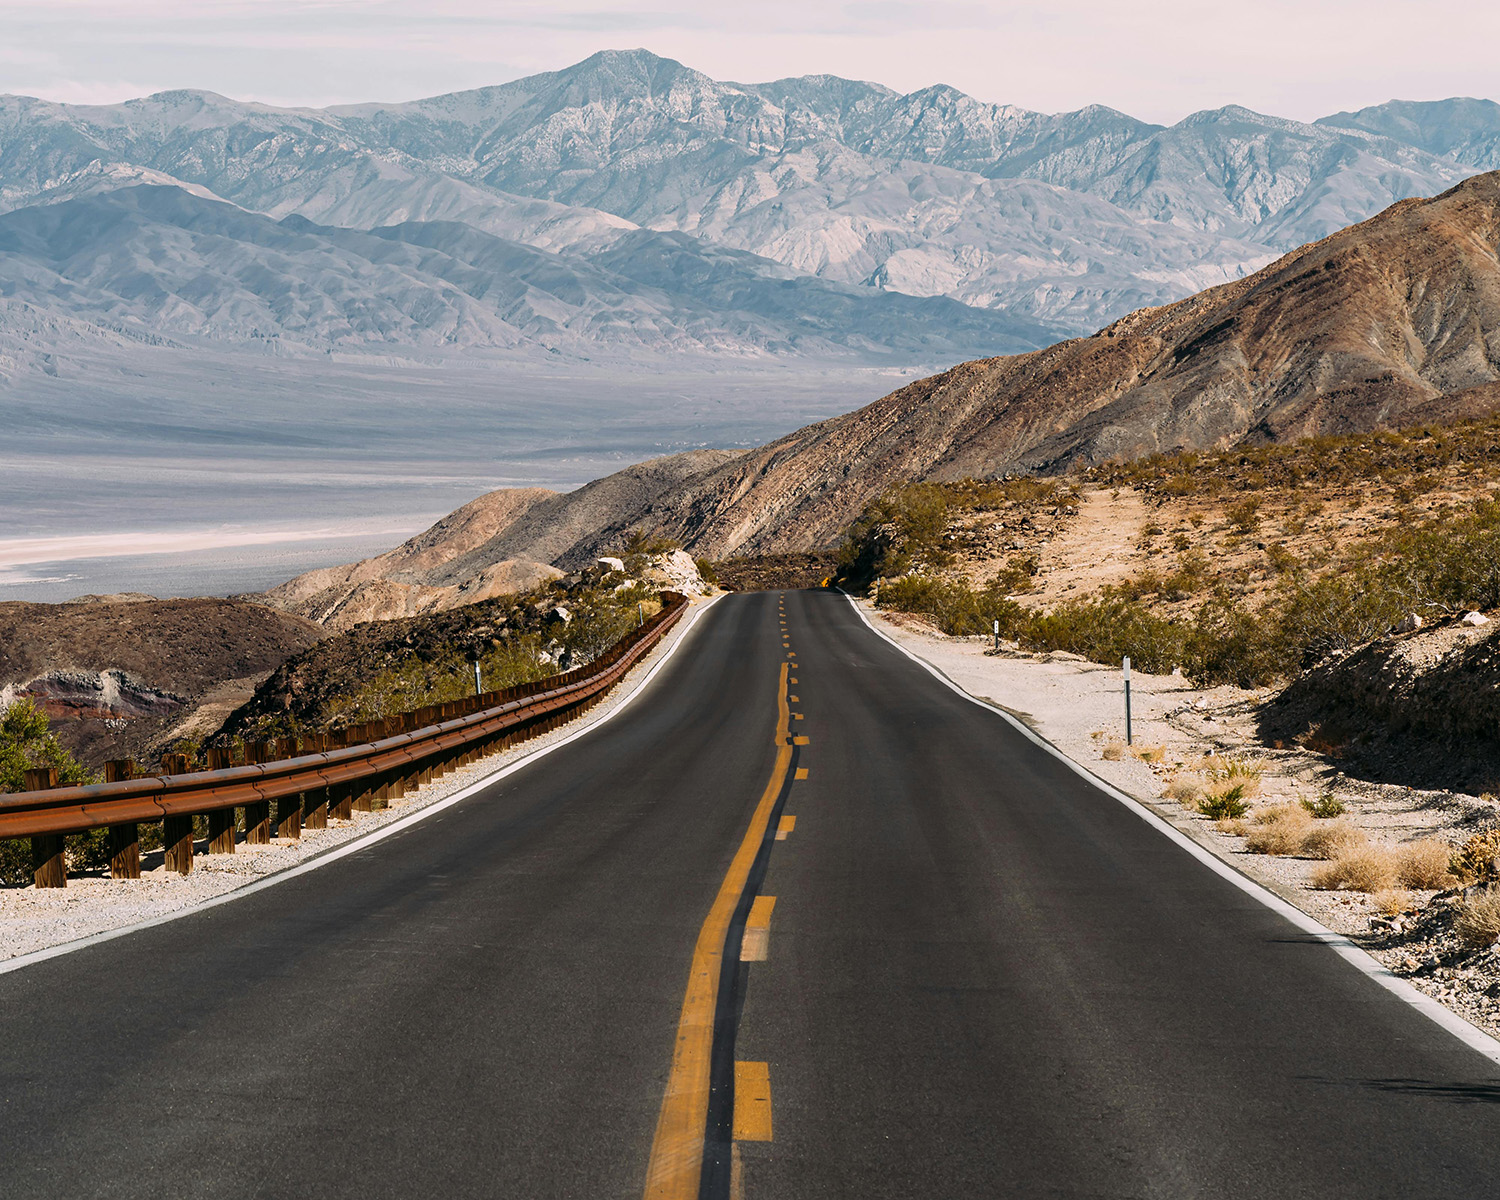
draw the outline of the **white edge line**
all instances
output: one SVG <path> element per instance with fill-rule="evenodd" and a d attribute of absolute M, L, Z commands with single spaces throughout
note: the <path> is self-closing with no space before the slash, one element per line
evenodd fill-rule
<path fill-rule="evenodd" d="M 0 975 L 224 905 L 303 875 L 365 849 L 456 804 L 505 777 L 601 727 L 626 709 L 673 657 L 699 619 L 722 598 L 722 594 L 695 609 L 662 656 L 614 708 L 583 728 L 510 762 L 459 791 L 303 863 L 282 870 L 245 885 L 166 914 L 97 933 L 0 962 Z"/>
<path fill-rule="evenodd" d="M 852 596 L 845 592 L 845 597 L 868 628 L 966 700 L 995 713 L 1027 739 L 1050 754 L 1103 793 L 1121 803 L 1147 823 L 1227 881 L 1335 951 L 1343 959 L 1475 1051 L 1500 1065 L 1500 1042 L 1398 976 L 1345 936 L 1337 933 L 1207 850 L 1133 797 L 1108 783 L 1004 710 L 969 693 L 939 669 L 876 627 Z"/>

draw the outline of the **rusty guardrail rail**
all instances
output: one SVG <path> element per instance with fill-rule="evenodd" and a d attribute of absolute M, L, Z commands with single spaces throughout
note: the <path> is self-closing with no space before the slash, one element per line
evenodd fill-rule
<path fill-rule="evenodd" d="M 324 827 L 329 814 L 349 820 L 352 810 L 370 811 L 376 801 L 399 799 L 406 791 L 488 754 L 549 730 L 596 703 L 674 625 L 689 605 L 685 596 L 663 592 L 663 609 L 588 665 L 547 679 L 350 727 L 340 735 L 310 735 L 300 751 L 294 738 L 246 745 L 246 764 L 230 765 L 226 751 L 210 751 L 210 769 L 189 773 L 182 755 L 166 755 L 167 773 L 135 775 L 128 762 L 112 762 L 104 784 L 53 787 L 52 771 L 27 771 L 27 792 L 0 795 L 0 839 L 30 838 L 36 887 L 66 887 L 65 835 L 103 827 L 111 829 L 111 874 L 117 878 L 140 877 L 138 823 L 163 821 L 167 868 L 186 875 L 193 868 L 193 816 L 209 817 L 208 853 L 234 853 L 235 808 L 245 808 L 245 840 L 250 843 L 270 842 L 271 802 L 277 802 L 276 825 L 282 836 L 299 837 L 302 827 Z"/>

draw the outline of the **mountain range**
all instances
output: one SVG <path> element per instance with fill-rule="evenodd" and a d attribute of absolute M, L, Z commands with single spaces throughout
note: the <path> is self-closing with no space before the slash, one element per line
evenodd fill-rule
<path fill-rule="evenodd" d="M 1485 100 L 1398 102 L 1301 123 L 1229 106 L 1163 128 L 1096 105 L 1055 116 L 983 102 L 941 85 L 904 95 L 878 85 L 820 75 L 756 85 L 723 82 L 644 51 L 606 51 L 562 71 L 409 103 L 290 110 L 181 90 L 106 107 L 0 96 L 0 360 L 46 368 L 54 345 L 92 336 L 265 345 L 293 354 L 351 347 L 583 357 L 676 354 L 937 361 L 1030 349 L 1256 271 L 1280 253 L 1372 215 L 1399 199 L 1439 193 L 1466 176 L 1500 167 L 1500 106 Z"/>
<path fill-rule="evenodd" d="M 398 581 L 403 596 L 416 587 L 475 588 L 494 564 L 533 561 L 573 570 L 621 546 L 631 529 L 673 537 L 696 555 L 775 554 L 829 549 L 875 495 L 914 480 L 1048 473 L 1157 453 L 1443 422 L 1493 413 L 1500 404 L 1500 171 L 1470 178 L 1437 198 L 1404 200 L 1369 220 L 1291 252 L 1255 274 L 1172 304 L 1137 311 L 1094 334 L 1025 354 L 968 362 L 908 385 L 857 411 L 817 423 L 743 454 L 693 452 L 646 462 L 563 495 L 540 489 L 492 493 L 383 559 L 301 577 L 270 593 L 270 601 L 317 620 L 378 578 Z"/>

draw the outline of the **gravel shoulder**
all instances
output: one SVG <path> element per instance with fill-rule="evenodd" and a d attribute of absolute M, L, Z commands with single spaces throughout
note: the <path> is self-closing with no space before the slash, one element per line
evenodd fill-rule
<path fill-rule="evenodd" d="M 1255 760 L 1263 769 L 1256 806 L 1292 804 L 1331 795 L 1344 802 L 1344 817 L 1376 842 L 1392 845 L 1433 837 L 1456 847 L 1472 834 L 1500 824 L 1500 802 L 1493 797 L 1367 782 L 1346 777 L 1331 759 L 1300 747 L 1270 748 L 1257 739 L 1255 712 L 1273 693 L 1225 687 L 1198 689 L 1181 677 L 1132 674 L 1132 725 L 1136 747 L 1162 747 L 1160 761 L 1151 764 L 1128 754 L 1106 759 L 1106 747 L 1125 738 L 1121 671 L 1062 653 L 1032 654 L 1004 646 L 997 655 L 988 639 L 948 637 L 913 615 L 878 611 L 863 601 L 861 607 L 877 627 L 971 694 L 1006 710 L 1081 765 L 1138 801 L 1226 862 L 1375 956 L 1382 964 L 1487 1033 L 1500 1038 L 1500 949 L 1477 952 L 1460 947 L 1443 912 L 1450 897 L 1432 891 L 1412 892 L 1406 910 L 1390 916 L 1368 894 L 1314 889 L 1311 879 L 1321 860 L 1246 852 L 1244 838 L 1220 831 L 1214 822 L 1166 796 L 1169 778 L 1209 754 Z"/>
<path fill-rule="evenodd" d="M 193 910 L 207 902 L 307 862 L 450 797 L 510 765 L 602 721 L 631 699 L 658 663 L 681 641 L 697 614 L 689 613 L 595 708 L 564 726 L 434 780 L 390 807 L 367 813 L 354 813 L 350 822 L 331 819 L 325 830 L 305 830 L 300 840 L 276 838 L 267 846 L 237 845 L 234 855 L 196 854 L 190 876 L 167 874 L 160 851 L 144 857 L 140 880 L 113 880 L 103 871 L 71 873 L 65 889 L 0 888 L 0 962 L 135 924 Z M 693 603 L 696 611 L 707 606 L 701 601 Z"/>

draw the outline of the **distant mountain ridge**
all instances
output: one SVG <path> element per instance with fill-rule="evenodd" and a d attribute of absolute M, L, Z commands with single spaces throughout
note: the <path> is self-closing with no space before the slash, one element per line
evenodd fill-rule
<path fill-rule="evenodd" d="M 1404 198 L 1438 193 L 1467 175 L 1500 166 L 1500 106 L 1481 100 L 1398 102 L 1302 124 L 1229 106 L 1163 128 L 1098 105 L 1054 115 L 982 102 L 943 85 L 903 95 L 885 87 L 823 75 L 758 84 L 726 83 L 644 51 L 607 51 L 566 69 L 477 90 L 404 103 L 289 110 L 180 90 L 109 106 L 73 106 L 14 96 L 0 97 L 0 209 L 18 209 L 139 184 L 176 183 L 275 219 L 295 215 L 321 226 L 368 230 L 449 220 L 549 253 L 591 257 L 642 231 L 691 237 L 698 246 L 749 252 L 800 277 L 918 297 L 942 297 L 1009 317 L 1012 336 L 1035 345 L 1244 276 L 1290 248 L 1327 235 Z M 877 329 L 848 331 L 848 342 L 880 342 Z M 751 352 L 731 335 L 714 352 Z"/>

